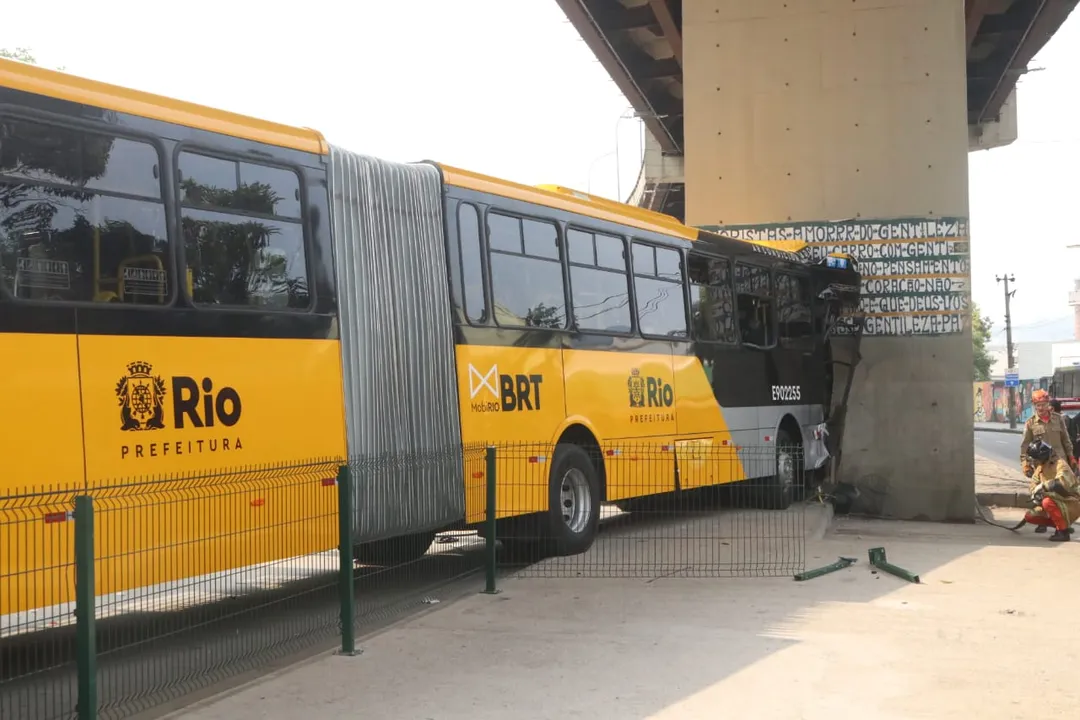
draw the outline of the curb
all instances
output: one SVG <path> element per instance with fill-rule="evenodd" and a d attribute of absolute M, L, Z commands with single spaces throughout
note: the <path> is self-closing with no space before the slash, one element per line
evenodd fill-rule
<path fill-rule="evenodd" d="M 1001 507 L 1027 509 L 1031 507 L 1030 493 L 1012 493 L 986 492 L 986 493 L 976 493 L 977 500 L 980 505 L 986 507 L 994 506 Z"/>
<path fill-rule="evenodd" d="M 1006 428 L 1002 428 L 980 427 L 976 426 L 973 431 L 980 432 L 990 432 L 1012 434 L 1023 434 L 1024 430 L 1020 428 L 1014 429 Z"/>

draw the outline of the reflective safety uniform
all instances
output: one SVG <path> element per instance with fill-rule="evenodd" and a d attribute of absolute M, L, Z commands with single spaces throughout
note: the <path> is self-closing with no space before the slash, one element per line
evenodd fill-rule
<path fill-rule="evenodd" d="M 1051 526 L 1060 531 L 1064 531 L 1080 517 L 1080 483 L 1066 462 L 1052 456 L 1050 460 L 1040 465 L 1035 465 L 1030 487 L 1032 494 L 1040 484 L 1050 485 L 1055 479 L 1062 487 L 1062 491 L 1046 491 L 1040 505 L 1027 513 L 1025 520 L 1033 525 Z"/>
<path fill-rule="evenodd" d="M 1020 451 L 1020 459 L 1022 468 L 1025 474 L 1029 476 L 1034 464 L 1026 454 L 1026 449 L 1032 442 L 1043 441 L 1050 445 L 1056 458 L 1063 458 L 1069 460 L 1074 457 L 1074 448 L 1063 417 L 1059 413 L 1051 412 L 1045 418 L 1041 418 L 1037 413 L 1026 421 Z"/>

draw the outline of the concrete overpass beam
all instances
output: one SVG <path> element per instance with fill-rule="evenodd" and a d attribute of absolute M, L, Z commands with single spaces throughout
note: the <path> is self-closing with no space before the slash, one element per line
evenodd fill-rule
<path fill-rule="evenodd" d="M 967 35 L 964 0 L 695 0 L 682 7 L 686 202 L 686 222 L 746 237 L 802 238 L 814 242 L 817 254 L 839 247 L 860 257 L 866 278 L 864 306 L 870 317 L 852 396 L 844 442 L 843 479 L 860 487 L 863 510 L 899 518 L 970 519 L 974 502 L 971 393 L 972 351 L 969 323 L 969 283 L 966 70 Z"/>
<path fill-rule="evenodd" d="M 660 144 L 652 133 L 646 129 L 642 163 L 637 181 L 626 203 L 662 212 L 667 205 L 670 193 L 683 193 L 684 183 L 683 157 L 679 155 L 664 155 Z"/>
<path fill-rule="evenodd" d="M 1018 122 L 1016 89 L 1014 88 L 1004 103 L 996 120 L 985 121 L 977 125 L 969 125 L 969 151 L 988 150 L 1009 145 L 1018 140 Z"/>
<path fill-rule="evenodd" d="M 684 160 L 682 156 L 664 154 L 660 145 L 650 131 L 645 132 L 645 147 L 643 160 L 644 168 L 644 174 L 650 181 L 669 183 L 681 183 L 685 182 L 684 173 Z"/>

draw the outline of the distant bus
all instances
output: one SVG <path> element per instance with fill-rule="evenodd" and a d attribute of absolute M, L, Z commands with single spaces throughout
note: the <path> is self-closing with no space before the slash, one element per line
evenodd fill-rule
<path fill-rule="evenodd" d="M 1080 366 L 1073 365 L 1055 368 L 1051 388 L 1051 398 L 1061 402 L 1063 412 L 1075 413 L 1080 411 Z"/>
<path fill-rule="evenodd" d="M 328 458 L 327 471 L 346 457 L 408 454 L 444 460 L 391 466 L 359 483 L 355 532 L 358 556 L 372 562 L 421 555 L 443 527 L 477 524 L 485 516 L 483 481 L 467 483 L 461 460 L 444 451 L 472 443 L 532 443 L 536 449 L 499 491 L 498 516 L 538 518 L 556 553 L 582 553 L 594 541 L 601 504 L 760 477 L 771 486 L 770 504 L 786 508 L 801 471 L 822 467 L 827 455 L 815 437 L 831 399 L 830 327 L 858 304 L 860 276 L 850 257 L 807 263 L 799 255 L 686 227 L 670 217 L 555 187 L 530 187 L 434 163 L 394 164 L 332 146 L 316 133 L 0 59 L 0 352 L 6 360 L 0 379 L 0 495 L 45 482 L 93 488 L 130 477 L 153 478 Z M 245 497 L 222 497 L 220 509 L 190 519 L 143 506 L 138 539 L 101 531 L 101 555 L 180 546 L 180 541 L 227 535 L 217 522 L 256 527 L 258 514 L 331 499 L 324 482 L 256 506 Z M 144 585 L 333 547 L 332 527 L 326 535 L 244 549 L 232 544 L 183 563 L 148 562 Z M 628 472 L 622 448 L 654 447 L 648 487 Z M 693 453 L 702 447 L 731 447 L 731 461 L 720 470 L 695 468 Z M 101 593 L 126 589 L 129 574 L 100 571 Z M 766 463 L 753 462 L 737 448 L 774 448 Z M 22 562 L 20 552 L 4 552 L 0 563 Z"/>

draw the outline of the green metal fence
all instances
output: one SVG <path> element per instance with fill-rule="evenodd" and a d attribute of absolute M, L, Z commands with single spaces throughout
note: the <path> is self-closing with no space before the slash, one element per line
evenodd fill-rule
<path fill-rule="evenodd" d="M 357 636 L 404 613 L 480 590 L 493 594 L 511 577 L 553 577 L 789 575 L 805 569 L 805 510 L 796 497 L 805 475 L 801 453 L 789 448 L 692 445 L 626 444 L 602 449 L 506 443 L 460 447 L 404 457 L 321 459 L 208 474 L 62 488 L 46 487 L 0 498 L 0 718 L 118 718 L 171 703 L 249 671 L 335 646 L 344 654 L 358 653 Z M 458 526 L 356 544 L 353 525 L 359 488 L 385 470 L 461 462 L 468 515 Z"/>
<path fill-rule="evenodd" d="M 73 554 L 65 550 L 74 547 L 74 525 L 70 521 L 74 508 L 74 491 L 60 486 L 29 487 L 23 492 L 0 498 L 0 662 L 0 718 L 70 718 L 79 697 L 76 679 L 74 617 L 75 563 Z"/>
<path fill-rule="evenodd" d="M 494 466 L 500 518 L 496 520 L 498 568 L 517 577 L 765 577 L 790 576 L 804 569 L 807 507 L 801 500 L 814 495 L 813 474 L 805 471 L 802 447 L 712 445 L 707 443 L 680 445 L 657 443 L 619 443 L 605 449 L 562 451 L 534 443 L 497 447 Z M 585 552 L 567 525 L 587 529 L 595 523 L 595 537 Z M 525 513 L 542 504 L 541 512 Z"/>

